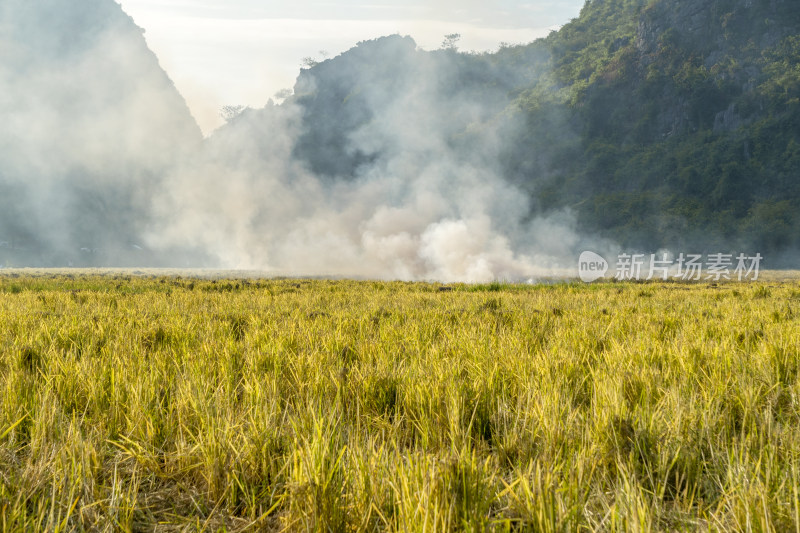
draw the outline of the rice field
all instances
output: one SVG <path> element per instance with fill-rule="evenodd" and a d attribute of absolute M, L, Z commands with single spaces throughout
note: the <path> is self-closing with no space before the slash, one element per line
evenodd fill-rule
<path fill-rule="evenodd" d="M 0 274 L 0 531 L 463 531 L 800 531 L 800 282 L 772 280 L 747 283 L 594 283 L 447 285 L 419 283 L 282 279 L 209 279 L 117 273 L 107 274 Z"/>

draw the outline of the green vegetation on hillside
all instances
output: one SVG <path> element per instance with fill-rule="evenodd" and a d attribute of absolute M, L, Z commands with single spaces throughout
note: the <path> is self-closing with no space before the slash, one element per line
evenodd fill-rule
<path fill-rule="evenodd" d="M 576 219 L 575 235 L 649 253 L 665 248 L 701 252 L 743 250 L 768 256 L 771 267 L 787 266 L 800 246 L 800 18 L 796 0 L 589 0 L 578 17 L 547 37 L 525 45 L 503 45 L 494 53 L 458 52 L 453 42 L 439 50 L 421 51 L 411 37 L 397 35 L 365 41 L 335 58 L 305 64 L 291 95 L 283 103 L 231 114 L 229 123 L 204 142 L 186 106 L 129 17 L 112 0 L 95 0 L 79 9 L 65 0 L 35 3 L 13 0 L 0 15 L 0 41 L 10 44 L 0 71 L 7 97 L 0 112 L 8 127 L 0 134 L 0 265 L 212 265 L 224 239 L 209 240 L 191 217 L 200 217 L 223 235 L 234 233 L 228 226 L 251 228 L 256 236 L 244 248 L 266 248 L 256 255 L 271 258 L 277 245 L 260 225 L 282 207 L 270 204 L 276 186 L 289 189 L 298 208 L 286 213 L 287 225 L 325 211 L 309 200 L 306 185 L 337 201 L 325 208 L 340 214 L 360 201 L 352 191 L 360 185 L 380 185 L 380 208 L 425 203 L 423 189 L 437 189 L 440 211 L 424 227 L 444 219 L 486 215 L 515 253 L 541 255 L 527 234 L 530 219 Z M 489 200 L 479 189 L 505 190 L 508 182 L 516 187 L 511 208 L 492 204 L 512 203 L 500 194 Z M 232 206 L 255 200 L 253 208 L 219 212 L 217 197 L 230 193 Z M 220 189 L 207 204 L 194 191 Z M 164 237 L 158 252 L 142 246 Z M 349 229 L 355 236 L 373 213 Z M 477 206 L 465 200 L 471 193 L 482 197 Z"/>
<path fill-rule="evenodd" d="M 542 42 L 553 54 L 555 88 L 566 94 L 560 107 L 578 136 L 572 143 L 555 146 L 569 153 L 552 161 L 548 192 L 557 205 L 573 205 L 586 229 L 592 228 L 627 245 L 646 247 L 699 245 L 711 248 L 727 245 L 754 246 L 771 253 L 798 246 L 800 222 L 796 214 L 800 195 L 800 99 L 800 70 L 798 66 L 800 11 L 790 2 L 709 1 L 688 3 L 608 0 L 587 2 L 579 18 Z M 541 110 L 540 91 L 533 90 L 519 105 L 530 112 L 529 122 L 535 123 Z"/>

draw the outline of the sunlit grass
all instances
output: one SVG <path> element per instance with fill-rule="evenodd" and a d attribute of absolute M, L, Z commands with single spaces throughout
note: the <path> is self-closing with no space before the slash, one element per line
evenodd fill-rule
<path fill-rule="evenodd" d="M 501 283 L 478 286 L 303 280 L 215 280 L 118 276 L 0 276 L 0 529 L 5 531 L 128 530 L 476 531 L 480 530 L 583 531 L 797 531 L 800 508 L 800 388 L 800 286 L 796 281 L 717 284 L 620 284 L 526 286 Z"/>

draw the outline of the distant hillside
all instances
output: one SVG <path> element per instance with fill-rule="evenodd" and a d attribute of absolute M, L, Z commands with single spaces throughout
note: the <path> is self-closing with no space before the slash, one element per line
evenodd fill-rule
<path fill-rule="evenodd" d="M 578 250 L 596 246 L 653 252 L 663 248 L 688 252 L 762 252 L 778 267 L 800 248 L 800 13 L 795 0 L 594 0 L 586 2 L 580 16 L 546 38 L 526 45 L 503 46 L 494 53 L 458 52 L 455 46 L 422 52 L 411 38 L 395 35 L 362 42 L 349 51 L 301 71 L 292 96 L 280 104 L 245 110 L 205 141 L 178 92 L 146 46 L 141 31 L 113 0 L 7 1 L 0 5 L 0 260 L 21 264 L 198 264 L 198 257 L 213 258 L 224 266 L 275 267 L 285 271 L 414 279 L 486 279 L 521 276 L 541 265 L 571 266 Z"/>
<path fill-rule="evenodd" d="M 523 190 L 529 199 L 529 218 L 567 209 L 577 217 L 579 230 L 634 248 L 651 251 L 664 247 L 712 251 L 733 248 L 775 253 L 798 248 L 800 236 L 800 10 L 793 0 L 595 0 L 587 2 L 579 17 L 545 39 L 523 46 L 507 46 L 492 54 L 458 53 L 452 50 L 421 52 L 410 38 L 395 36 L 364 42 L 348 52 L 301 72 L 293 96 L 283 106 L 300 107 L 299 135 L 293 152 L 314 174 L 333 180 L 360 180 L 396 150 L 422 157 L 408 137 L 432 129 L 443 134 L 448 156 L 485 165 L 489 157 L 499 177 Z M 218 138 L 252 127 L 277 108 L 249 112 L 216 134 Z"/>
<path fill-rule="evenodd" d="M 35 0 L 4 0 L 0 5 L 0 116 L 4 125 L 0 131 L 0 264 L 44 265 L 146 263 L 151 259 L 142 255 L 140 233 L 148 224 L 149 205 L 168 167 L 188 148 L 201 142 L 202 136 L 184 101 L 145 44 L 143 33 L 113 0 Z"/>

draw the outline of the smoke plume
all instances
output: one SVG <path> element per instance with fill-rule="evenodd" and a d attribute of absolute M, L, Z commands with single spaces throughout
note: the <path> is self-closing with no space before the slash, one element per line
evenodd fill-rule
<path fill-rule="evenodd" d="M 461 54 L 453 50 L 421 51 L 410 37 L 393 36 L 362 43 L 346 53 L 301 72 L 292 96 L 277 106 L 270 101 L 263 109 L 248 109 L 204 141 L 182 98 L 145 44 L 141 29 L 111 0 L 86 0 L 76 5 L 62 0 L 7 0 L 0 5 L 0 154 L 0 266 L 169 266 L 259 270 L 268 273 L 416 280 L 477 281 L 538 277 L 559 268 L 571 268 L 584 242 L 568 210 L 540 217 L 541 206 L 532 205 L 531 180 L 524 191 L 502 178 L 505 146 L 519 142 L 516 120 L 502 119 L 516 91 L 547 70 L 546 54 L 522 47 L 492 56 Z"/>
<path fill-rule="evenodd" d="M 531 217 L 530 196 L 500 178 L 502 146 L 516 133 L 512 129 L 492 126 L 491 119 L 507 105 L 506 87 L 492 88 L 454 85 L 464 78 L 462 56 L 451 51 L 421 52 L 411 39 L 396 36 L 362 44 L 344 55 L 300 74 L 294 96 L 281 105 L 246 111 L 208 139 L 202 156 L 173 175 L 154 205 L 158 224 L 151 228 L 149 243 L 156 248 L 182 243 L 201 248 L 217 258 L 222 268 L 263 269 L 286 274 L 351 276 L 387 279 L 432 279 L 454 281 L 518 280 L 542 275 L 553 269 L 571 267 L 581 241 L 568 212 L 545 218 Z M 510 78 L 503 83 L 512 86 L 519 81 Z"/>

